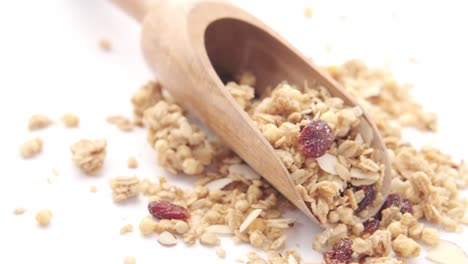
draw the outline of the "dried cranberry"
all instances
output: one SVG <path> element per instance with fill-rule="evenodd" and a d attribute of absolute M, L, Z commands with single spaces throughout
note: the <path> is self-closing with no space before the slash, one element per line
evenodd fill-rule
<path fill-rule="evenodd" d="M 155 202 L 150 202 L 148 205 L 148 209 L 151 215 L 158 218 L 163 219 L 186 219 L 190 217 L 189 211 L 185 208 L 171 203 L 167 201 L 153 201 Z"/>
<path fill-rule="evenodd" d="M 325 154 L 325 153 L 330 147 L 333 142 L 333 135 L 331 130 L 327 123 L 319 119 L 312 121 L 300 131 L 299 142 L 302 152 L 306 157 L 317 158 Z"/>
<path fill-rule="evenodd" d="M 348 238 L 343 238 L 333 246 L 332 251 L 324 253 L 323 258 L 326 264 L 347 264 L 351 263 L 353 251 L 352 250 L 352 242 L 353 241 Z"/>
<path fill-rule="evenodd" d="M 355 212 L 358 213 L 364 210 L 375 198 L 376 194 L 375 187 L 372 185 L 366 185 L 361 188 L 364 192 L 364 198 L 359 202 L 358 207 Z"/>
<path fill-rule="evenodd" d="M 379 227 L 380 221 L 376 219 L 369 219 L 363 223 L 364 227 L 363 234 L 372 234 L 376 231 L 377 231 Z"/>
<path fill-rule="evenodd" d="M 400 210 L 402 214 L 407 213 L 413 214 L 412 206 L 410 202 L 406 197 L 402 197 L 401 202 Z"/>
<path fill-rule="evenodd" d="M 405 197 L 397 193 L 391 193 L 393 194 L 389 194 L 384 205 L 383 209 L 385 209 L 391 207 L 395 207 L 400 208 L 401 213 L 413 213 L 412 206 L 409 200 Z"/>

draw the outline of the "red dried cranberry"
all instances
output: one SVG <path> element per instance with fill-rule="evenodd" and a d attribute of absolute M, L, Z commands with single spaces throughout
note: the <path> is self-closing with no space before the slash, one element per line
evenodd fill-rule
<path fill-rule="evenodd" d="M 395 207 L 400 208 L 400 212 L 404 214 L 405 213 L 413 213 L 412 206 L 409 200 L 405 197 L 397 193 L 391 193 L 393 194 L 389 194 L 384 205 L 383 209 L 385 209 L 391 207 Z"/>
<path fill-rule="evenodd" d="M 343 238 L 333 246 L 332 251 L 324 253 L 323 258 L 326 264 L 347 264 L 351 263 L 353 251 L 352 250 L 352 242 L 353 241 L 348 238 Z"/>
<path fill-rule="evenodd" d="M 396 193 L 391 193 L 393 194 L 389 194 L 386 200 L 384 207 L 386 208 L 393 207 L 397 207 L 399 208 L 401 203 L 401 199 L 400 195 Z"/>
<path fill-rule="evenodd" d="M 375 198 L 376 194 L 375 187 L 372 185 L 366 185 L 359 189 L 364 191 L 364 198 L 359 202 L 358 207 L 355 212 L 358 213 L 364 210 Z"/>
<path fill-rule="evenodd" d="M 299 138 L 299 143 L 301 147 L 301 150 L 304 156 L 312 158 L 317 158 L 324 155 L 325 153 L 330 147 L 333 142 L 333 135 L 330 128 L 327 123 L 319 119 L 312 121 L 306 126 L 301 130 Z"/>
<path fill-rule="evenodd" d="M 363 223 L 364 227 L 363 234 L 372 234 L 376 231 L 377 231 L 379 227 L 380 221 L 376 219 L 369 219 Z"/>
<path fill-rule="evenodd" d="M 186 219 L 190 217 L 189 211 L 185 208 L 171 203 L 167 201 L 153 201 L 155 202 L 150 202 L 148 205 L 148 209 L 151 215 L 158 218 L 163 219 Z"/>
<path fill-rule="evenodd" d="M 407 213 L 413 214 L 412 206 L 410 202 L 406 197 L 402 197 L 401 202 L 400 210 L 402 214 Z"/>

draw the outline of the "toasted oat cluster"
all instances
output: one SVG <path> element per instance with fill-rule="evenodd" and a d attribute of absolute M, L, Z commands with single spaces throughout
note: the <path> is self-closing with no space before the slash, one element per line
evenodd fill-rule
<path fill-rule="evenodd" d="M 297 187 L 319 221 L 329 226 L 315 238 L 313 249 L 326 251 L 323 262 L 328 264 L 361 262 L 381 264 L 406 263 L 401 258 L 417 257 L 421 251 L 420 241 L 430 246 L 438 244 L 439 236 L 437 229 L 425 227 L 421 220 L 425 219 L 448 230 L 459 230 L 466 211 L 466 203 L 459 195 L 459 190 L 468 186 L 468 166 L 464 163 L 457 164 L 447 155 L 433 148 L 417 149 L 401 139 L 401 127 L 411 126 L 424 130 L 436 130 L 436 116 L 425 112 L 409 95 L 406 87 L 398 84 L 389 73 L 368 68 L 358 61 L 352 61 L 340 66 L 329 67 L 330 73 L 352 93 L 375 120 L 387 146 L 393 163 L 391 193 L 384 202 L 379 193 L 384 167 L 377 161 L 376 152 L 370 145 L 373 135 L 359 107 L 349 108 L 341 100 L 332 97 L 321 87 L 295 87 L 286 83 L 281 84 L 259 99 L 254 96 L 255 77 L 251 74 L 238 75 L 237 83 L 227 83 L 227 89 L 242 108 L 250 115 L 290 172 Z M 193 189 L 182 189 L 161 178 L 156 182 L 145 179 L 140 182 L 138 190 L 152 201 L 166 201 L 189 210 L 191 216 L 185 220 L 158 219 L 148 215 L 142 219 L 139 228 L 142 234 L 149 235 L 153 233 L 164 234 L 159 240 L 169 245 L 175 244 L 180 237 L 187 244 L 199 243 L 209 246 L 218 246 L 220 235 L 234 236 L 235 241 L 248 243 L 267 252 L 267 259 L 253 253 L 248 255 L 248 263 L 301 263 L 300 255 L 293 251 L 284 251 L 287 239 L 284 230 L 294 226 L 295 219 L 283 218 L 283 210 L 291 206 L 289 202 L 224 145 L 209 139 L 203 131 L 187 119 L 184 112 L 159 85 L 153 84 L 142 88 L 134 97 L 135 115 L 143 119 L 148 131 L 148 140 L 157 152 L 159 164 L 172 172 L 200 176 Z M 385 203 L 377 215 L 362 223 L 357 217 L 367 218 L 367 206 L 381 201 Z M 331 134 L 331 144 L 326 148 L 320 143 L 328 142 Z M 392 252 L 398 257 L 391 257 Z"/>
<path fill-rule="evenodd" d="M 106 148 L 107 144 L 105 140 L 88 140 L 84 139 L 74 143 L 71 147 L 72 159 L 77 166 L 84 172 L 89 175 L 94 175 L 101 170 L 106 156 Z"/>
<path fill-rule="evenodd" d="M 129 177 L 124 177 L 120 176 L 122 177 L 117 177 L 113 178 L 109 181 L 109 185 L 112 190 L 112 197 L 115 203 L 116 202 L 121 202 L 130 198 L 138 195 L 139 193 L 139 186 L 140 180 L 136 177 L 135 176 Z"/>
<path fill-rule="evenodd" d="M 190 124 L 181 107 L 168 98 L 167 100 L 162 100 L 146 110 L 144 114 L 144 123 L 147 127 L 149 131 L 148 136 L 148 140 L 155 149 L 158 155 L 158 163 L 172 173 L 176 173 L 183 172 L 188 175 L 198 175 L 204 172 L 206 166 L 211 164 L 214 152 L 212 144 L 208 140 L 206 133 L 197 126 Z"/>
<path fill-rule="evenodd" d="M 35 137 L 23 143 L 20 147 L 20 154 L 23 159 L 28 159 L 33 157 L 41 152 L 43 147 L 43 143 L 41 139 L 37 137 Z"/>
<path fill-rule="evenodd" d="M 145 110 L 151 107 L 161 100 L 162 94 L 162 86 L 157 82 L 151 81 L 147 83 L 134 93 L 131 99 L 131 102 L 133 106 L 134 118 L 134 123 L 137 125 L 143 125 L 143 115 Z"/>

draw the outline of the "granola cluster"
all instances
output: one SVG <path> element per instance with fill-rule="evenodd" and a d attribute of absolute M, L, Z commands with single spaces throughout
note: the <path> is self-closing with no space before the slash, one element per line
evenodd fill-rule
<path fill-rule="evenodd" d="M 106 148 L 107 144 L 105 140 L 90 140 L 84 139 L 74 143 L 71 147 L 72 159 L 76 166 L 80 168 L 82 171 L 88 175 L 94 175 L 98 173 L 101 169 L 103 165 L 106 155 Z"/>

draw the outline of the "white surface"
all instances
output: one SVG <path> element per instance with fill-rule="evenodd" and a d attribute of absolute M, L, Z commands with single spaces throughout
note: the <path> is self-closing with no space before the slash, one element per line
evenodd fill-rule
<path fill-rule="evenodd" d="M 188 249 L 180 243 L 177 247 L 165 248 L 158 244 L 155 237 L 141 238 L 137 226 L 146 209 L 144 198 L 132 203 L 117 206 L 112 203 L 107 182 L 112 176 L 136 174 L 141 177 L 155 178 L 166 173 L 155 165 L 155 153 L 147 146 L 144 131 L 140 130 L 126 134 L 103 122 L 106 116 L 114 114 L 132 115 L 129 100 L 133 91 L 151 77 L 144 64 L 139 52 L 139 30 L 136 24 L 105 1 L 50 0 L 46 1 L 4 1 L 0 5 L 0 117 L 3 122 L 0 153 L 2 168 L 2 189 L 0 193 L 0 263 L 121 263 L 126 255 L 136 256 L 138 263 L 219 263 L 214 251 L 197 245 Z M 372 64 L 391 67 L 399 78 L 417 84 L 413 94 L 428 108 L 439 113 L 440 132 L 438 136 L 410 134 L 411 139 L 419 144 L 433 143 L 458 158 L 466 158 L 468 128 L 466 124 L 466 81 L 467 41 L 462 35 L 468 22 L 464 12 L 463 1 L 424 1 L 423 5 L 408 1 L 263 1 L 237 0 L 239 4 L 261 18 L 319 63 L 341 62 L 350 58 L 361 58 Z M 108 157 L 103 171 L 96 177 L 84 177 L 70 162 L 69 145 L 80 138 L 102 138 L 108 139 Z M 26 121 L 31 114 L 42 113 L 56 119 L 67 110 L 77 113 L 82 121 L 79 129 L 65 129 L 59 124 L 43 131 L 32 133 L 26 132 Z M 289 247 L 296 248 L 295 244 L 299 243 L 299 250 L 307 261 L 319 260 L 320 256 L 311 250 L 311 242 L 318 229 L 295 212 L 299 219 L 297 227 L 291 234 Z M 44 152 L 35 159 L 26 161 L 19 159 L 18 145 L 33 134 L 44 138 Z M 233 246 L 227 238 L 221 245 L 227 252 L 225 263 L 233 263 L 235 259 L 242 258 L 252 249 L 247 246 Z M 54 214 L 50 227 L 44 229 L 37 226 L 34 219 L 35 211 L 48 207 Z M 113 44 L 113 53 L 104 53 L 96 47 L 100 37 L 108 38 Z M 131 154 L 137 156 L 140 166 L 135 172 L 126 169 L 126 160 Z M 449 238 L 462 244 L 468 237 L 466 232 L 462 234 L 443 234 L 443 238 Z M 121 226 L 132 223 L 137 231 L 123 236 L 118 233 Z M 303 9 L 307 3 L 314 7 L 313 19 L 304 19 Z M 24 207 L 29 210 L 22 216 L 14 216 L 12 212 L 14 207 Z M 52 168 L 56 168 L 59 174 L 49 185 L 46 180 L 52 176 Z M 186 178 L 169 177 L 171 181 L 187 185 Z M 98 194 L 89 193 L 90 185 L 98 186 Z M 419 60 L 420 64 L 410 64 L 409 57 Z"/>

